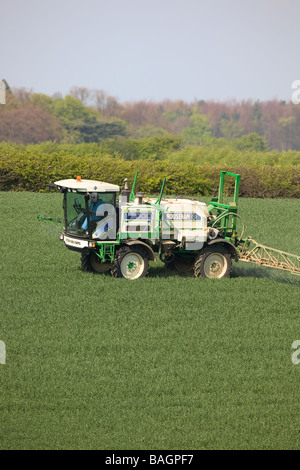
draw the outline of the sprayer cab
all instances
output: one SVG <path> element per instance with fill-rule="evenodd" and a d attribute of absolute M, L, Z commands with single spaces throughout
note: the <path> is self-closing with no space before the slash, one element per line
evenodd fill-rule
<path fill-rule="evenodd" d="M 76 179 L 70 179 L 58 181 L 55 184 L 64 195 L 63 203 L 65 227 L 64 230 L 64 237 L 65 243 L 69 248 L 80 250 L 88 245 L 87 241 L 97 237 L 101 238 L 101 226 L 104 233 L 109 227 L 100 223 L 110 214 L 115 212 L 117 196 L 120 190 L 119 186 L 104 182 L 81 179 L 81 176 Z M 110 222 L 111 229 L 113 228 Z"/>

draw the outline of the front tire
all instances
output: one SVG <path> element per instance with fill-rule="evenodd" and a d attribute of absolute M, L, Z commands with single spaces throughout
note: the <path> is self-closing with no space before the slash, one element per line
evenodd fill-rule
<path fill-rule="evenodd" d="M 102 273 L 106 272 L 111 268 L 112 264 L 108 262 L 106 262 L 102 263 L 100 259 L 95 252 L 92 252 L 88 253 L 82 253 L 81 256 L 81 264 L 83 271 L 89 272 L 93 272 Z"/>
<path fill-rule="evenodd" d="M 232 269 L 232 264 L 231 257 L 227 250 L 224 247 L 220 246 L 218 247 L 208 247 L 202 251 L 196 260 L 194 264 L 194 273 L 195 277 L 212 278 L 224 278 L 229 277 Z"/>
<path fill-rule="evenodd" d="M 148 272 L 149 262 L 146 254 L 142 248 L 135 246 L 131 247 L 127 246 L 120 249 L 117 253 L 114 260 L 111 270 L 113 277 L 120 278 L 125 278 L 131 280 L 135 280 L 146 276 Z"/>

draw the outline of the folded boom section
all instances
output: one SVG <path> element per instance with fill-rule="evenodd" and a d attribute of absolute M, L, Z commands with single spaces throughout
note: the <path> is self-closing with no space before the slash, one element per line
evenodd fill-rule
<path fill-rule="evenodd" d="M 276 268 L 291 272 L 293 274 L 300 274 L 300 257 L 296 255 L 262 245 L 249 237 L 240 244 L 239 251 L 239 260 L 241 261 L 258 264 L 258 265 Z"/>

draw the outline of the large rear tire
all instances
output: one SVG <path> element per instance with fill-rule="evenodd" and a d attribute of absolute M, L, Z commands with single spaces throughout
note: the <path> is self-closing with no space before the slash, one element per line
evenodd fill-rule
<path fill-rule="evenodd" d="M 193 270 L 194 261 L 195 261 L 194 257 L 187 257 L 179 255 L 175 255 L 174 264 L 175 269 L 179 272 L 184 273 L 185 273 L 189 272 Z"/>
<path fill-rule="evenodd" d="M 147 256 L 144 250 L 137 246 L 125 246 L 120 249 L 116 254 L 111 270 L 113 277 L 120 278 L 125 278 L 130 280 L 134 280 L 145 277 L 148 273 L 149 263 Z"/>
<path fill-rule="evenodd" d="M 176 271 L 180 273 L 185 273 L 192 272 L 195 260 L 195 258 L 191 256 L 189 256 L 189 257 L 176 254 L 177 255 L 173 255 L 173 259 L 169 262 L 165 262 L 165 265 L 168 270 Z"/>
<path fill-rule="evenodd" d="M 231 257 L 227 250 L 222 246 L 206 247 L 200 254 L 196 260 L 194 264 L 194 273 L 195 277 L 212 278 L 224 278 L 229 277 L 232 269 L 232 262 Z"/>

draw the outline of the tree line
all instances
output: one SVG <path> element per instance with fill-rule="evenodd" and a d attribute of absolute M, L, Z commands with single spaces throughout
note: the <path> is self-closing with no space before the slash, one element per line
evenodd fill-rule
<path fill-rule="evenodd" d="M 103 143 L 107 138 L 120 142 L 129 139 L 132 146 L 134 141 L 160 138 L 161 142 L 172 138 L 184 154 L 184 149 L 195 150 L 201 148 L 250 150 L 262 152 L 275 150 L 280 151 L 300 151 L 300 107 L 290 102 L 276 100 L 266 101 L 235 101 L 225 102 L 198 100 L 188 103 L 181 100 L 176 101 L 166 100 L 160 102 L 144 101 L 122 103 L 115 97 L 102 90 L 93 90 L 83 87 L 73 87 L 67 95 L 63 97 L 60 93 L 50 96 L 22 88 L 12 90 L 7 84 L 6 97 L 6 105 L 0 105 L 0 142 L 8 142 L 20 144 L 37 144 L 41 142 L 54 142 L 64 144 Z"/>

